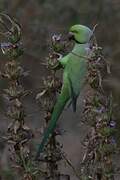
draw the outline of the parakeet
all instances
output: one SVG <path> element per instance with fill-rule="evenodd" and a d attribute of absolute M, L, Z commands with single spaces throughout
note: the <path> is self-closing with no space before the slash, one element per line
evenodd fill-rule
<path fill-rule="evenodd" d="M 60 95 L 58 97 L 57 101 L 55 105 L 52 113 L 51 120 L 49 121 L 47 129 L 46 129 L 41 143 L 39 146 L 38 151 L 36 156 L 36 160 L 39 156 L 41 152 L 42 153 L 47 142 L 50 136 L 53 132 L 56 126 L 57 121 L 59 118 L 67 102 L 70 101 L 72 105 L 73 109 L 73 111 L 76 111 L 76 105 L 77 99 L 80 93 L 84 86 L 87 73 L 87 58 L 89 54 L 90 50 L 90 42 L 91 38 L 93 35 L 93 31 L 87 27 L 83 25 L 73 25 L 70 29 L 69 33 L 70 35 L 70 39 L 74 39 L 75 44 L 72 51 L 58 62 L 62 65 L 63 69 L 63 83 Z"/>

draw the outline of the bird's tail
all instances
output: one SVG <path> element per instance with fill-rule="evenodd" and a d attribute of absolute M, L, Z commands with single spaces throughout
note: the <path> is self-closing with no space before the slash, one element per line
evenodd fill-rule
<path fill-rule="evenodd" d="M 52 116 L 50 121 L 49 121 L 47 129 L 45 131 L 44 136 L 40 145 L 39 146 L 36 156 L 36 160 L 38 158 L 41 152 L 43 152 L 44 148 L 44 147 L 46 144 L 50 136 L 50 134 L 51 136 L 56 126 L 57 121 L 61 114 L 66 104 L 69 99 L 69 91 L 68 86 L 63 86 L 61 93 L 59 96 L 57 101 L 53 110 Z"/>

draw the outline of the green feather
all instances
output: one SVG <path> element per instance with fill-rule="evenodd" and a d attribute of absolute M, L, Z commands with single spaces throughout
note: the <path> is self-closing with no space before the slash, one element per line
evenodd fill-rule
<path fill-rule="evenodd" d="M 61 114 L 65 106 L 65 105 L 69 99 L 70 98 L 69 93 L 69 81 L 67 79 L 66 75 L 64 75 L 64 79 L 65 83 L 64 83 L 62 88 L 61 93 L 59 96 L 57 101 L 54 107 L 51 119 L 48 124 L 48 128 L 45 131 L 43 139 L 39 147 L 36 157 L 37 158 L 41 152 L 42 152 L 47 141 L 49 137 L 52 133 L 54 130 L 55 129 L 57 120 Z"/>
<path fill-rule="evenodd" d="M 44 147 L 48 141 L 50 136 L 53 132 L 56 126 L 57 121 L 59 118 L 68 100 L 72 101 L 73 111 L 76 111 L 76 106 L 77 98 L 79 95 L 81 91 L 84 86 L 85 81 L 85 77 L 87 73 L 87 62 L 85 57 L 87 57 L 88 56 L 89 40 L 92 34 L 92 31 L 88 28 L 86 26 L 78 25 L 74 25 L 76 26 L 72 26 L 71 31 L 74 35 L 74 38 L 77 38 L 76 41 L 81 43 L 76 43 L 72 51 L 68 55 L 64 57 L 60 60 L 60 64 L 62 65 L 64 69 L 63 78 L 63 85 L 61 91 L 61 92 L 54 107 L 53 112 L 51 118 L 51 120 L 49 121 L 47 129 L 45 131 L 44 136 L 40 145 L 39 146 L 36 158 L 36 160 L 42 151 L 43 153 Z"/>

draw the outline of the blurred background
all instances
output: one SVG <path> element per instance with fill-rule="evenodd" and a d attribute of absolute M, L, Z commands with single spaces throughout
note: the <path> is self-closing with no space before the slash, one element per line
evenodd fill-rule
<path fill-rule="evenodd" d="M 117 102 L 119 102 L 120 98 L 120 56 L 120 1 L 118 0 L 52 0 L 0 0 L 0 11 L 8 14 L 16 18 L 22 27 L 23 41 L 25 52 L 21 60 L 21 64 L 22 63 L 25 70 L 30 71 L 30 76 L 23 80 L 24 87 L 27 89 L 35 89 L 40 87 L 42 79 L 47 73 L 46 69 L 41 64 L 41 62 L 45 61 L 45 57 L 47 56 L 49 51 L 50 37 L 55 33 L 59 33 L 66 34 L 68 31 L 70 26 L 76 24 L 83 24 L 88 26 L 92 29 L 95 24 L 99 24 L 96 30 L 96 35 L 99 46 L 103 47 L 103 50 L 109 64 L 111 64 L 111 69 L 112 75 L 108 77 L 106 81 L 113 90 Z M 64 120 L 60 125 L 68 132 L 62 138 L 64 143 L 64 147 L 70 158 L 72 158 L 73 163 L 77 168 L 79 165 L 79 159 L 81 155 L 81 150 L 80 140 L 85 136 L 85 132 L 87 127 L 83 126 L 82 129 L 79 124 L 79 109 L 77 115 L 73 115 L 68 109 L 67 112 L 64 112 Z M 24 103 L 28 116 L 26 120 L 30 127 L 35 130 L 36 128 L 41 126 L 42 122 L 42 112 L 36 103 L 34 94 L 26 98 Z M 4 134 L 6 130 L 8 124 L 8 120 L 4 117 L 4 113 L 1 113 L 0 134 Z M 6 150 L 5 146 L 1 143 L 2 160 L 1 161 L 6 165 L 5 159 L 6 159 L 4 155 Z M 1 52 L 0 54 L 0 68 L 2 69 L 4 62 L 4 58 Z M 74 149 L 70 149 L 72 141 L 77 143 L 75 144 Z M 2 107 L 4 112 L 4 105 L 3 107 Z M 73 123 L 73 118 L 75 119 Z"/>
<path fill-rule="evenodd" d="M 119 31 L 120 21 L 120 4 L 119 0 L 85 0 L 87 1 L 81 0 L 65 0 L 67 1 L 61 0 L 35 0 L 37 1 L 31 0 L 27 1 L 23 0 L 0 0 L 0 11 L 7 13 L 16 18 L 22 27 L 23 36 L 23 40 L 25 51 L 24 62 L 28 62 L 25 68 L 29 68 L 32 64 L 32 69 L 38 69 L 38 66 L 45 56 L 48 51 L 50 36 L 55 33 L 67 33 L 70 26 L 78 23 L 86 25 L 92 28 L 96 24 L 98 24 L 98 27 L 96 31 L 96 35 L 99 45 L 103 47 L 105 55 L 114 66 L 112 66 L 112 71 L 114 72 L 114 76 L 118 76 L 119 70 L 119 58 L 120 54 L 119 49 L 120 35 Z M 38 82 L 38 79 L 34 78 L 34 83 Z M 39 73 L 33 70 L 34 75 Z M 43 68 L 40 70 L 43 71 Z"/>

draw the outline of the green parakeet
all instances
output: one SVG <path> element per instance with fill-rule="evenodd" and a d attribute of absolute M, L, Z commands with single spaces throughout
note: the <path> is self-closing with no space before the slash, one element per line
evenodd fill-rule
<path fill-rule="evenodd" d="M 44 148 L 44 147 L 48 141 L 49 138 L 52 134 L 56 126 L 56 123 L 60 116 L 67 102 L 70 101 L 72 105 L 73 109 L 73 111 L 76 111 L 76 105 L 77 99 L 81 91 L 84 86 L 85 82 L 85 77 L 87 74 L 87 62 L 86 60 L 89 54 L 90 50 L 90 41 L 93 34 L 93 31 L 88 28 L 88 27 L 81 25 L 75 25 L 71 27 L 69 33 L 71 37 L 75 42 L 75 44 L 73 50 L 67 55 L 60 60 L 60 64 L 61 64 L 64 70 L 63 73 L 63 83 L 60 95 L 58 97 L 57 101 L 55 105 L 52 113 L 51 120 L 49 121 L 47 129 L 45 131 L 44 136 L 38 150 L 36 157 L 36 159 L 38 158 L 41 152 L 43 152 Z"/>

